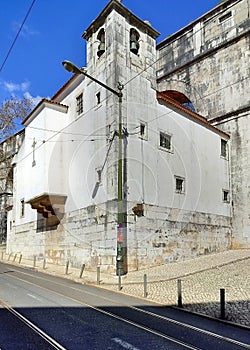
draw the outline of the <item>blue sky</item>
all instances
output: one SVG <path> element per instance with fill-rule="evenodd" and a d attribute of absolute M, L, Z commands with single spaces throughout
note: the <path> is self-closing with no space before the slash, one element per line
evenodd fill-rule
<path fill-rule="evenodd" d="M 14 94 L 18 97 L 31 96 L 38 99 L 42 97 L 51 97 L 70 77 L 69 73 L 64 70 L 61 63 L 64 59 L 70 60 L 80 66 L 85 66 L 85 43 L 81 36 L 84 31 L 107 4 L 110 0 L 74 0 L 70 1 L 54 0 L 35 0 L 33 7 L 0 74 L 0 103 Z M 217 5 L 220 0 L 180 0 L 176 1 L 164 0 L 123 0 L 123 4 L 143 20 L 149 20 L 154 28 L 161 33 L 158 42 L 180 29 Z M 0 0 L 0 67 L 1 67 L 32 2 L 32 0 Z"/>

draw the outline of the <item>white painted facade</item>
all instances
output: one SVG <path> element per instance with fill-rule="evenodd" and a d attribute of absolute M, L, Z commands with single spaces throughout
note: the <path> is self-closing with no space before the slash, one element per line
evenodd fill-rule
<path fill-rule="evenodd" d="M 83 35 L 87 42 L 87 73 L 116 90 L 118 82 L 124 84 L 122 106 L 123 150 L 123 186 L 127 211 L 127 236 L 126 245 L 128 269 L 135 269 L 188 258 L 202 254 L 229 249 L 231 242 L 231 205 L 224 197 L 225 191 L 230 197 L 229 156 L 221 157 L 221 141 L 230 142 L 227 134 L 212 126 L 203 118 L 156 91 L 156 74 L 153 63 L 156 59 L 156 49 L 155 40 L 158 34 L 152 27 L 135 16 L 118 1 L 112 0 Z M 94 268 L 98 265 L 107 270 L 114 271 L 116 265 L 117 245 L 117 206 L 118 120 L 119 108 L 118 97 L 83 75 L 76 75 L 50 100 L 43 100 L 25 121 L 25 138 L 16 158 L 14 168 L 14 191 L 13 208 L 9 213 L 8 252 L 19 252 L 28 257 L 37 256 L 62 263 L 67 259 L 75 266 L 85 263 L 87 268 Z M 138 55 L 130 51 L 130 29 L 135 29 L 140 37 Z M 42 229 L 38 222 L 38 211 L 51 219 L 59 218 L 56 225 Z M 100 29 L 105 31 L 105 52 L 98 58 Z M 76 103 L 81 93 L 83 97 L 83 110 L 78 115 Z M 161 141 L 160 134 L 168 140 Z M 139 207 L 143 212 L 137 213 Z"/>

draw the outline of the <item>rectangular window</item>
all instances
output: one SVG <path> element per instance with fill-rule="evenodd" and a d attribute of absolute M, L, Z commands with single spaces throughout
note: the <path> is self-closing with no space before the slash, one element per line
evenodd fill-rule
<path fill-rule="evenodd" d="M 140 126 L 139 137 L 142 139 L 146 140 L 147 138 L 147 124 L 144 122 L 140 122 Z"/>
<path fill-rule="evenodd" d="M 24 199 L 21 199 L 20 204 L 20 217 L 24 217 L 25 213 L 25 203 Z"/>
<path fill-rule="evenodd" d="M 76 97 L 76 109 L 77 115 L 79 115 L 83 113 L 83 93 L 82 93 Z"/>
<path fill-rule="evenodd" d="M 101 102 L 101 94 L 99 91 L 96 95 L 96 102 L 98 106 Z"/>
<path fill-rule="evenodd" d="M 140 127 L 140 136 L 143 137 L 145 136 L 145 124 L 142 124 L 141 122 Z"/>
<path fill-rule="evenodd" d="M 223 139 L 221 139 L 221 156 L 225 158 L 227 158 L 227 141 Z"/>
<path fill-rule="evenodd" d="M 161 147 L 167 150 L 171 150 L 171 135 L 165 134 L 167 133 L 160 132 L 160 147 Z"/>
<path fill-rule="evenodd" d="M 229 195 L 229 191 L 227 190 L 223 190 L 222 193 L 222 198 L 224 203 L 229 203 L 230 199 Z"/>
<path fill-rule="evenodd" d="M 175 176 L 175 189 L 177 193 L 184 193 L 185 191 L 185 185 L 184 187 L 185 183 L 184 178 Z"/>
<path fill-rule="evenodd" d="M 231 11 L 227 13 L 219 18 L 219 23 L 221 23 L 225 21 L 231 17 L 232 16 L 232 12 Z"/>

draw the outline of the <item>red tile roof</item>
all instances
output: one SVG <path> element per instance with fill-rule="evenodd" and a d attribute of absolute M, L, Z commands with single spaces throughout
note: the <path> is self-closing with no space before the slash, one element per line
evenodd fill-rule
<path fill-rule="evenodd" d="M 162 101 L 169 106 L 191 120 L 207 128 L 216 133 L 221 135 L 222 137 L 229 138 L 229 134 L 212 125 L 211 124 L 206 118 L 193 111 L 170 97 L 169 96 L 167 92 L 158 92 L 157 90 L 157 99 Z"/>
<path fill-rule="evenodd" d="M 36 105 L 36 106 L 31 112 L 22 122 L 22 124 L 25 124 L 35 111 L 36 112 L 42 105 L 42 104 L 47 103 L 52 104 L 50 105 L 55 105 L 59 106 L 64 107 L 67 109 L 68 109 L 68 106 L 57 102 L 50 99 L 44 98 Z"/>

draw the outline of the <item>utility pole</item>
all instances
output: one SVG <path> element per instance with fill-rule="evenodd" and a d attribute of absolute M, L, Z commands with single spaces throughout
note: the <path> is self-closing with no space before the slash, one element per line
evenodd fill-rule
<path fill-rule="evenodd" d="M 123 146 L 122 118 L 122 96 L 123 98 L 122 91 L 124 85 L 118 84 L 118 88 L 120 92 L 119 95 L 119 105 L 118 128 L 118 173 L 117 177 L 118 185 L 118 202 L 117 225 L 117 248 L 116 269 L 116 273 L 119 277 L 125 274 L 124 267 L 125 260 L 124 243 L 124 234 L 126 229 L 125 216 L 124 199 L 123 176 L 123 154 L 122 150 Z"/>

